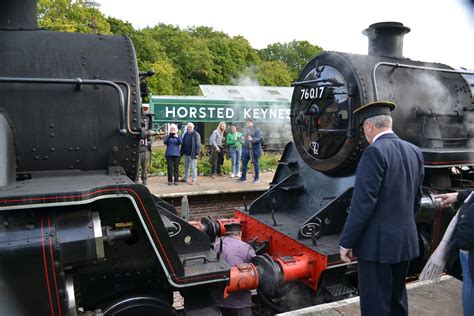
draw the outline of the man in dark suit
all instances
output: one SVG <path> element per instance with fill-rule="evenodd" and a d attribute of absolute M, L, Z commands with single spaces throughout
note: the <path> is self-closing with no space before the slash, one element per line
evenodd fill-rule
<path fill-rule="evenodd" d="M 366 105 L 353 112 L 359 117 L 365 137 L 370 145 L 364 150 L 356 172 L 356 179 L 349 213 L 340 240 L 340 256 L 343 261 L 349 263 L 353 256 L 357 257 L 360 303 L 362 315 L 409 315 L 405 282 L 409 261 L 420 255 L 415 217 L 420 205 L 422 184 L 424 173 L 422 152 L 417 147 L 397 137 L 392 130 L 392 120 L 390 113 L 395 107 L 394 102 L 378 101 Z"/>

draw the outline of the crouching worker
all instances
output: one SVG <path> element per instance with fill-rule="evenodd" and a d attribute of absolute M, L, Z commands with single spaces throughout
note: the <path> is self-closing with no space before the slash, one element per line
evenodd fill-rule
<path fill-rule="evenodd" d="M 230 223 L 225 225 L 226 235 L 222 240 L 222 252 L 221 256 L 231 267 L 243 263 L 250 263 L 256 255 L 252 247 L 247 243 L 241 240 L 242 236 L 242 225 L 238 223 Z M 227 299 L 225 299 L 221 296 L 216 299 L 216 304 L 219 308 L 223 316 L 251 316 L 252 314 L 251 308 L 252 304 L 251 294 L 250 290 L 245 291 L 230 293 Z"/>

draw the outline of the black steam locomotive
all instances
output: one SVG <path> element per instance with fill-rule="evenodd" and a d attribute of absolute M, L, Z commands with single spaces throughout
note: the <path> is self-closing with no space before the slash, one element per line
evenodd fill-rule
<path fill-rule="evenodd" d="M 0 272 L 0 315 L 174 315 L 173 292 L 179 292 L 184 298 L 184 314 L 219 315 L 211 297 L 220 293 L 256 288 L 266 309 L 286 310 L 355 295 L 357 291 L 352 274 L 355 264 L 341 264 L 338 255 L 338 237 L 346 216 L 354 181 L 354 169 L 366 143 L 352 114 L 354 109 L 373 100 L 388 99 L 395 101 L 400 109 L 395 112 L 395 131 L 402 137 L 422 147 L 426 162 L 425 193 L 417 222 L 423 251 L 413 268 L 415 272 L 436 246 L 453 211 L 436 207 L 430 195 L 434 191 L 450 190 L 472 184 L 474 107 L 472 101 L 472 84 L 459 72 L 444 65 L 415 62 L 401 56 L 402 34 L 409 30 L 396 22 L 372 25 L 366 32 L 371 40 L 369 56 L 327 52 L 316 57 L 305 67 L 296 83 L 292 103 L 292 124 L 294 143 L 287 146 L 270 189 L 247 209 L 236 210 L 234 219 L 203 218 L 200 222 L 186 222 L 177 216 L 174 208 L 151 194 L 146 187 L 133 183 L 137 172 L 139 139 L 147 130 L 142 125 L 139 74 L 132 42 L 126 37 L 51 32 L 39 29 L 36 22 L 35 1 L 10 1 L 0 3 Z M 220 259 L 220 251 L 211 247 L 215 239 L 225 231 L 224 222 L 239 221 L 244 225 L 244 238 L 252 244 L 259 255 L 253 263 L 246 266 L 230 267 Z M 285 296 L 284 285 L 300 291 L 302 300 L 297 302 Z"/>

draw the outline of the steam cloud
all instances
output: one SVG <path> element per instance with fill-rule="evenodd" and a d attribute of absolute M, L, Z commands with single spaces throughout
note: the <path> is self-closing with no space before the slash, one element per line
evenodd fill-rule
<path fill-rule="evenodd" d="M 289 118 L 287 121 L 271 121 L 267 119 L 264 121 L 255 118 L 255 125 L 261 129 L 264 135 L 264 143 L 268 149 L 282 151 L 288 142 L 292 141 L 291 127 Z M 248 67 L 242 76 L 236 78 L 231 82 L 235 85 L 244 86 L 250 86 L 261 87 L 256 78 L 257 67 Z M 267 97 L 260 89 L 255 89 L 252 98 L 253 101 L 268 101 Z M 271 112 L 272 110 L 281 109 L 281 105 L 276 104 L 268 104 L 268 112 Z M 236 103 L 231 106 L 235 110 L 242 105 Z M 245 125 L 245 124 L 238 130 L 241 132 Z"/>

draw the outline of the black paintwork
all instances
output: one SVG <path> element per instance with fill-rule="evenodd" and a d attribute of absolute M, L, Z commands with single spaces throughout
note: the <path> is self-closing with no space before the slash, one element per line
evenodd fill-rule
<path fill-rule="evenodd" d="M 130 39 L 123 37 L 70 33 L 60 33 L 41 30 L 23 31 L 0 31 L 1 58 L 0 71 L 0 92 L 3 101 L 1 107 L 11 123 L 10 127 L 15 137 L 15 154 L 18 174 L 28 174 L 35 171 L 76 169 L 83 170 L 107 170 L 110 165 L 121 166 L 132 179 L 135 175 L 138 155 L 138 137 L 139 125 L 141 100 L 137 93 L 138 75 L 133 45 Z M 121 113 L 118 92 L 113 86 L 103 84 L 78 86 L 74 83 L 54 82 L 62 80 L 76 81 L 77 77 L 92 83 L 96 80 L 111 82 L 119 87 L 125 101 L 125 113 Z M 120 134 L 119 127 L 124 115 L 131 128 L 125 136 Z M 13 78 L 22 79 L 27 82 L 11 82 Z M 116 67 L 120 63 L 124 67 Z"/>
<path fill-rule="evenodd" d="M 324 301 L 330 301 L 339 299 L 355 293 L 355 283 L 349 284 L 347 278 L 347 273 L 352 273 L 355 268 L 341 263 L 339 255 L 339 238 L 349 210 L 354 182 L 354 176 L 338 177 L 331 177 L 310 167 L 299 155 L 293 143 L 289 143 L 286 147 L 269 190 L 254 201 L 251 205 L 248 212 L 253 219 L 277 231 L 322 255 L 327 256 L 328 271 L 324 271 L 321 277 L 318 297 Z M 420 251 L 420 256 L 413 261 L 410 266 L 410 275 L 415 275 L 420 272 L 432 252 L 439 243 L 448 224 L 454 213 L 453 209 L 443 209 L 436 207 L 432 195 L 438 191 L 425 186 L 420 209 L 417 214 L 416 221 L 419 233 Z M 432 174 L 428 172 L 425 185 L 442 174 Z"/>
<path fill-rule="evenodd" d="M 229 268 L 211 248 L 211 238 L 176 216 L 176 209 L 150 194 L 147 188 L 130 181 L 136 177 L 139 137 L 147 131 L 139 126 L 142 119 L 138 69 L 132 41 L 126 37 L 54 32 L 38 29 L 35 20 L 35 0 L 15 1 L 11 0 L 0 4 L 0 95 L 2 100 L 0 107 L 0 314 L 48 315 L 73 313 L 79 305 L 89 312 L 99 308 L 106 313 L 173 314 L 172 301 L 173 290 L 179 290 L 185 298 L 185 311 L 189 314 L 218 313 L 209 297 L 213 290 L 221 291 L 229 278 Z M 443 65 L 414 62 L 407 59 L 332 53 L 323 53 L 315 58 L 304 68 L 296 85 L 292 103 L 292 129 L 296 145 L 287 146 L 269 190 L 252 203 L 249 212 L 254 218 L 327 257 L 332 270 L 324 272 L 320 284 L 329 296 L 340 297 L 354 290 L 338 280 L 346 273 L 345 267 L 338 269 L 338 236 L 348 205 L 354 180 L 354 169 L 366 144 L 352 115 L 354 109 L 375 98 L 370 72 L 379 61 L 401 61 L 409 65 L 449 68 Z M 434 104 L 427 101 L 434 90 L 424 90 L 426 80 L 417 70 L 382 67 L 377 72 L 379 98 L 389 98 L 400 106 L 394 114 L 396 132 L 402 137 L 423 147 L 426 160 L 436 167 L 447 167 L 456 156 L 468 166 L 471 152 L 466 149 L 472 137 L 465 125 L 465 113 L 472 111 L 470 87 L 458 74 L 420 73 L 438 81 L 445 90 Z M 419 216 L 420 242 L 424 248 L 421 263 L 439 241 L 451 214 L 435 207 L 427 190 Z M 301 88 L 322 88 L 326 88 L 317 100 L 300 100 Z M 320 225 L 308 237 L 303 234 L 305 224 Z M 433 173 L 428 181 L 438 184 L 443 176 Z M 276 282 L 263 284 L 270 292 L 276 292 L 277 277 Z M 391 51 L 388 44 L 375 51 Z M 108 231 L 121 238 L 107 239 Z M 216 227 L 209 227 L 213 237 L 217 234 Z M 429 111 L 439 103 L 445 107 Z M 275 265 L 264 271 L 277 271 Z"/>
<path fill-rule="evenodd" d="M 291 117 L 293 137 L 298 151 L 305 161 L 315 169 L 330 174 L 349 174 L 353 172 L 363 149 L 367 144 L 359 128 L 357 118 L 351 116 L 352 111 L 375 100 L 374 87 L 372 75 L 375 68 L 376 88 L 379 100 L 389 100 L 396 103 L 397 107 L 392 113 L 394 123 L 393 127 L 398 136 L 413 143 L 421 148 L 429 167 L 446 167 L 452 165 L 473 165 L 471 147 L 473 135 L 466 126 L 471 124 L 470 113 L 473 108 L 471 102 L 471 88 L 462 74 L 388 66 L 377 66 L 378 63 L 398 63 L 416 67 L 427 67 L 451 70 L 452 68 L 442 64 L 413 61 L 406 58 L 394 58 L 377 55 L 359 55 L 335 52 L 324 52 L 309 62 L 302 71 L 295 86 L 292 101 Z M 325 89 L 319 98 L 302 99 L 302 89 Z M 317 154 L 311 146 L 312 141 L 319 144 Z M 451 151 L 456 151 L 454 157 Z"/>
<path fill-rule="evenodd" d="M 206 291 L 215 286 L 221 287 L 229 279 L 229 266 L 217 259 L 208 236 L 176 216 L 176 209 L 151 194 L 146 187 L 134 183 L 138 162 L 139 135 L 148 131 L 140 126 L 142 118 L 138 68 L 133 44 L 127 37 L 55 32 L 38 29 L 35 20 L 35 0 L 20 1 L 2 1 L 0 13 L 0 93 L 2 101 L 0 109 L 0 314 L 44 315 L 76 313 L 78 306 L 90 311 L 100 309 L 108 314 L 119 312 L 147 315 L 151 312 L 172 313 L 173 290 L 186 290 L 188 297 L 203 290 L 198 288 L 204 283 Z"/>

